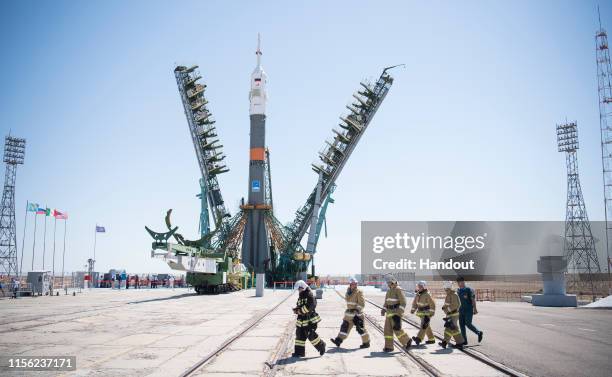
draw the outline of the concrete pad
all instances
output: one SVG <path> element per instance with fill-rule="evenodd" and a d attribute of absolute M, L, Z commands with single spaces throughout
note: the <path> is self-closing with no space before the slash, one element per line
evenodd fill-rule
<path fill-rule="evenodd" d="M 240 338 L 230 346 L 229 350 L 273 350 L 279 341 L 278 337 L 256 337 L 248 336 Z"/>
<path fill-rule="evenodd" d="M 176 347 L 177 348 L 184 348 L 200 343 L 206 339 L 206 336 L 194 335 L 175 335 L 163 338 L 148 345 L 147 347 L 160 348 Z"/>
<path fill-rule="evenodd" d="M 142 333 L 138 333 L 140 334 L 135 334 L 122 337 L 116 340 L 117 345 L 118 344 L 132 346 L 142 346 L 146 345 L 168 337 L 168 336 L 164 334 Z"/>
<path fill-rule="evenodd" d="M 100 365 L 101 368 L 113 368 L 125 370 L 126 369 L 144 369 L 158 366 L 182 350 L 178 348 L 144 348 L 126 353 L 105 362 Z"/>
<path fill-rule="evenodd" d="M 265 336 L 280 337 L 283 333 L 285 331 L 283 327 L 281 326 L 260 328 L 253 329 L 252 331 L 249 331 L 249 335 L 252 336 Z"/>
<path fill-rule="evenodd" d="M 0 305 L 0 331 L 2 338 L 0 349 L 14 355 L 73 355 L 77 357 L 77 371 L 57 373 L 52 372 L 38 373 L 42 376 L 106 376 L 110 375 L 133 376 L 171 376 L 180 374 L 217 348 L 230 336 L 240 331 L 256 314 L 268 309 L 287 296 L 287 292 L 268 293 L 262 298 L 254 299 L 251 292 L 238 292 L 226 295 L 210 296 L 185 295 L 186 290 L 145 290 L 113 291 L 101 289 L 82 293 L 75 296 L 43 297 L 39 299 L 7 301 Z M 278 326 L 281 316 L 271 316 L 269 324 Z M 267 342 L 265 347 L 275 347 L 277 343 Z M 20 318 L 16 321 L 6 321 L 5 318 Z M 284 315 L 287 320 L 292 317 Z"/>
<path fill-rule="evenodd" d="M 206 375 L 210 372 L 231 372 L 254 373 L 260 373 L 269 357 L 269 351 L 252 350 L 250 351 L 237 350 L 235 351 L 228 351 L 224 352 L 214 359 L 211 364 L 202 370 L 199 375 Z"/>

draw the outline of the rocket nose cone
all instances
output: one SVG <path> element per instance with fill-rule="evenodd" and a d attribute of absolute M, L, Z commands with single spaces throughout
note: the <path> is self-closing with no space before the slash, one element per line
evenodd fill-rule
<path fill-rule="evenodd" d="M 257 66 L 254 70 L 252 74 L 252 78 L 257 78 L 266 79 L 267 77 L 267 75 L 261 66 Z"/>

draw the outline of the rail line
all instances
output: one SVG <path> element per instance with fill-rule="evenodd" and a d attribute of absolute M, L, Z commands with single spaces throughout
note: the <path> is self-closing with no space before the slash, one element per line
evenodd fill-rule
<path fill-rule="evenodd" d="M 481 353 L 466 348 L 462 348 L 461 351 L 473 358 L 503 373 L 513 377 L 527 377 L 525 375 L 489 358 Z M 410 319 L 406 318 L 402 316 L 402 321 L 418 329 L 420 328 L 420 324 Z M 380 309 L 384 307 L 366 298 L 365 300 L 372 305 Z M 439 333 L 434 331 L 434 336 L 439 340 L 443 340 L 443 337 Z"/>
<path fill-rule="evenodd" d="M 393 341 L 395 345 L 400 349 L 402 353 L 413 361 L 423 369 L 428 375 L 433 377 L 437 377 L 441 376 L 440 372 L 434 367 L 426 361 L 418 356 L 411 353 L 406 350 L 403 345 L 399 343 L 398 339 L 394 339 Z M 364 313 L 364 317 L 370 324 L 374 328 L 384 336 L 384 330 L 382 326 L 368 315 Z M 344 299 L 340 292 L 334 289 L 338 296 Z"/>
<path fill-rule="evenodd" d="M 226 340 L 221 345 L 201 359 L 180 375 L 180 377 L 187 377 L 192 375 L 201 368 L 209 363 L 228 348 L 232 344 L 255 327 L 266 317 L 277 309 L 291 297 L 292 297 L 294 292 L 293 291 L 280 302 L 269 310 L 254 319 L 243 329 L 238 333 Z"/>

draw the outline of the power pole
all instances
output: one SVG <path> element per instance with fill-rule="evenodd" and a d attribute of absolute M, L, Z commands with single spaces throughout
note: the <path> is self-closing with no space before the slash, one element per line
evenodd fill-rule
<path fill-rule="evenodd" d="M 18 267 L 17 258 L 17 245 L 16 232 L 15 209 L 15 184 L 16 180 L 17 166 L 24 163 L 26 139 L 17 138 L 9 136 L 5 136 L 4 161 L 6 165 L 3 195 L 0 210 L 0 274 L 5 275 L 18 277 L 20 272 Z"/>

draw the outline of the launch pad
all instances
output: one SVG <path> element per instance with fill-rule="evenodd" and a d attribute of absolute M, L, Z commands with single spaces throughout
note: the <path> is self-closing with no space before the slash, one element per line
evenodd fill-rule
<path fill-rule="evenodd" d="M 184 238 L 170 222 L 171 209 L 166 216 L 167 232 L 157 232 L 145 227 L 154 240 L 151 255 L 166 261 L 171 268 L 187 271 L 187 281 L 200 292 L 215 292 L 239 289 L 257 285 L 257 296 L 263 295 L 264 282 L 306 279 L 310 265 L 312 277 L 316 274 L 312 262 L 320 234 L 325 222 L 328 205 L 335 200 L 331 197 L 337 179 L 393 83 L 389 70 L 398 66 L 386 67 L 375 82 L 360 82 L 360 89 L 353 94 L 354 101 L 346 107 L 348 112 L 340 117 L 339 128 L 334 128 L 332 137 L 327 140 L 312 169 L 317 175 L 317 181 L 306 201 L 296 212 L 295 218 L 285 226 L 275 217 L 270 170 L 270 154 L 265 142 L 266 127 L 267 77 L 261 63 L 262 52 L 258 36 L 257 64 L 251 76 L 249 96 L 250 104 L 250 137 L 248 195 L 247 201 L 242 201 L 237 214 L 231 215 L 225 206 L 217 176 L 230 170 L 226 167 L 214 120 L 205 97 L 206 85 L 199 82 L 202 78 L 196 67 L 177 66 L 175 72 L 178 87 L 201 172 L 201 192 L 200 239 L 191 241 Z M 302 246 L 302 240 L 308 232 L 307 247 Z M 168 242 L 172 237 L 177 243 Z"/>

